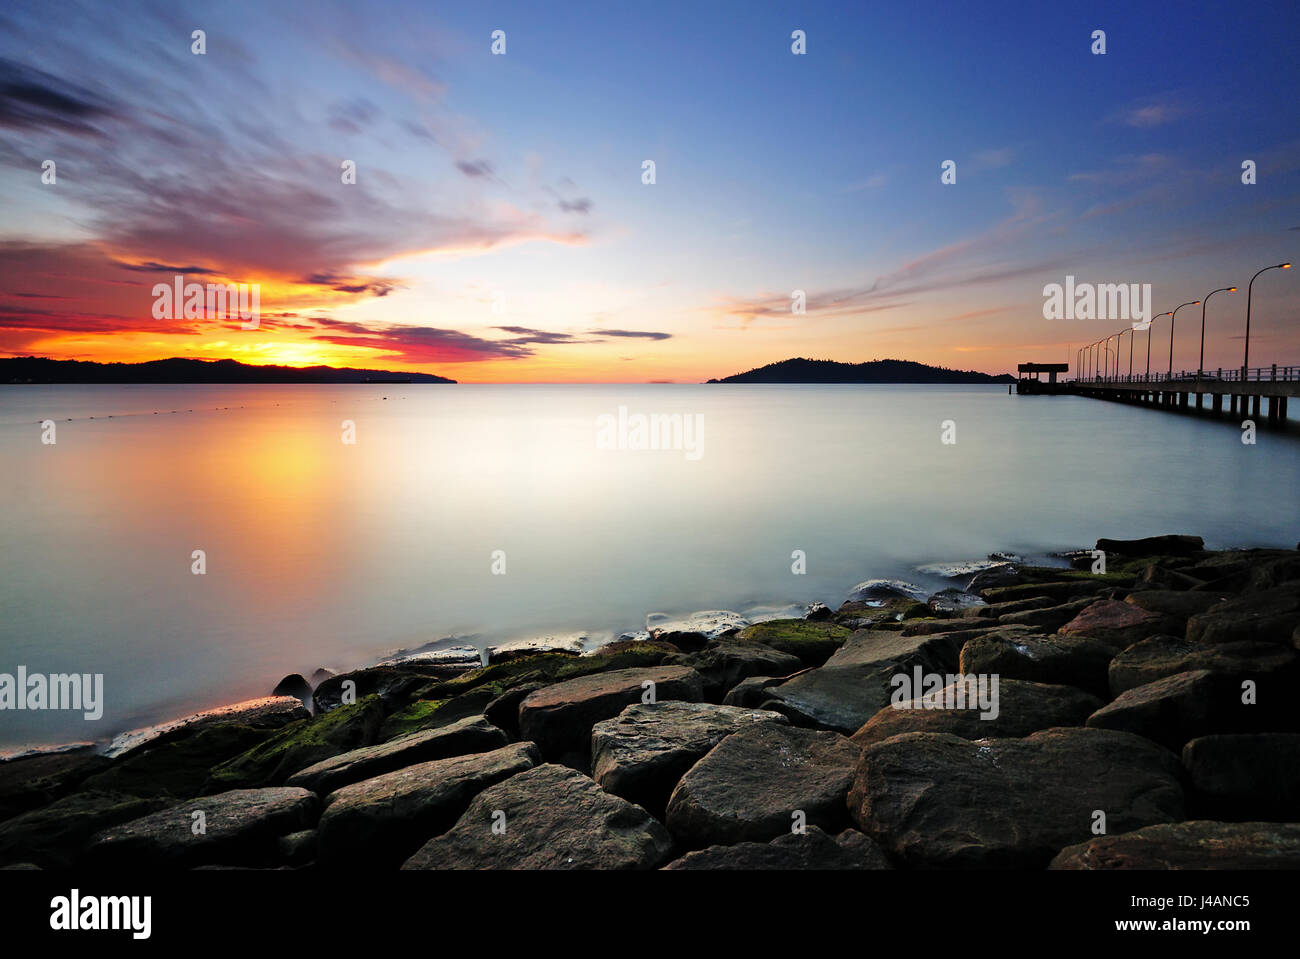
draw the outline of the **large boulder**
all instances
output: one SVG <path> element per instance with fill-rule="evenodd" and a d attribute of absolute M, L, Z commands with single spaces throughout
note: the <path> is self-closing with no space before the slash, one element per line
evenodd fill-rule
<path fill-rule="evenodd" d="M 320 683 L 313 692 L 313 706 L 317 714 L 325 713 L 344 705 L 345 694 L 354 697 L 354 702 L 369 696 L 377 696 L 391 703 L 405 698 L 444 672 L 438 668 L 417 663 L 407 664 L 394 663 L 370 667 L 331 676 Z"/>
<path fill-rule="evenodd" d="M 1193 739 L 1182 748 L 1182 761 L 1190 779 L 1189 810 L 1193 815 L 1234 820 L 1300 821 L 1300 733 L 1263 733 L 1259 734 L 1213 735 Z"/>
<path fill-rule="evenodd" d="M 1108 645 L 1117 651 L 1149 637 L 1172 632 L 1179 624 L 1167 616 L 1118 600 L 1099 600 L 1087 606 L 1070 621 L 1059 628 L 1060 635 L 1067 637 L 1091 639 Z"/>
<path fill-rule="evenodd" d="M 272 864 L 276 859 L 276 837 L 311 826 L 319 802 L 313 793 L 299 788 L 277 787 L 259 789 L 237 790 L 195 799 L 98 832 L 87 845 L 87 861 L 99 867 L 130 868 L 185 868 L 207 864 L 234 866 Z"/>
<path fill-rule="evenodd" d="M 589 748 L 592 727 L 599 721 L 616 716 L 625 706 L 645 700 L 652 684 L 654 701 L 679 700 L 697 702 L 703 699 L 703 680 L 695 670 L 684 666 L 660 666 L 658 667 L 621 669 L 584 676 L 541 688 L 524 698 L 519 705 L 519 725 L 521 736 L 536 743 L 547 758 L 561 758 L 575 754 L 585 758 Z"/>
<path fill-rule="evenodd" d="M 1104 835 L 1063 849 L 1051 862 L 1050 868 L 1056 870 L 1215 870 L 1300 869 L 1300 824 L 1261 822 L 1227 823 L 1212 821 L 1188 821 L 1179 823 L 1155 825 L 1119 835 Z"/>
<path fill-rule="evenodd" d="M 852 741 L 864 747 L 902 733 L 913 732 L 950 733 L 967 739 L 1021 737 L 1046 728 L 1082 725 L 1090 714 L 1102 706 L 1101 700 L 1079 689 L 998 677 L 992 710 L 982 711 L 972 689 L 959 689 L 960 682 L 951 684 L 934 696 L 913 699 L 905 704 L 892 703 L 882 709 L 851 737 Z M 965 708 L 946 708 L 943 704 L 962 702 L 958 694 L 965 697 Z"/>
<path fill-rule="evenodd" d="M 665 828 L 638 806 L 604 792 L 594 781 L 574 770 L 548 763 L 514 776 L 481 792 L 448 833 L 430 840 L 404 864 L 403 869 L 653 869 L 663 864 L 670 855 L 672 840 Z"/>
<path fill-rule="evenodd" d="M 1203 670 L 1189 670 L 1126 691 L 1087 719 L 1088 727 L 1126 731 L 1143 736 L 1177 752 L 1191 739 L 1208 734 L 1268 730 L 1280 713 L 1274 704 L 1244 702 L 1243 686 L 1233 678 Z"/>
<path fill-rule="evenodd" d="M 118 791 L 139 796 L 153 796 L 189 799 L 208 791 L 223 791 L 209 789 L 210 772 L 215 767 L 253 748 L 275 734 L 275 730 L 267 728 L 260 729 L 233 723 L 206 726 L 187 736 L 168 740 L 159 745 L 134 751 L 113 763 L 108 769 L 86 779 L 84 788 L 106 791 Z"/>
<path fill-rule="evenodd" d="M 963 645 L 960 656 L 960 670 L 962 674 L 999 675 L 1004 678 L 1055 685 L 1073 686 L 1098 695 L 1107 695 L 1107 671 L 1115 650 L 1106 643 L 1095 639 L 1057 635 L 1047 636 L 1025 633 L 998 632 L 972 638 Z"/>
<path fill-rule="evenodd" d="M 845 643 L 851 633 L 850 629 L 839 624 L 825 621 L 797 619 L 780 619 L 762 622 L 746 627 L 737 634 L 736 639 L 741 642 L 753 642 L 796 657 L 806 666 L 820 666 Z"/>
<path fill-rule="evenodd" d="M 166 800 L 141 798 L 120 793 L 103 792 L 86 789 L 61 798 L 42 808 L 31 810 L 0 824 L 0 865 L 29 862 L 51 869 L 67 868 L 75 864 L 87 840 L 102 829 L 144 816 L 168 805 Z"/>
<path fill-rule="evenodd" d="M 1219 594 L 1197 591 L 1158 589 L 1147 589 L 1128 594 L 1123 601 L 1146 611 L 1166 616 L 1175 623 L 1185 625 L 1190 617 L 1204 612 L 1226 597 Z"/>
<path fill-rule="evenodd" d="M 847 803 L 857 825 L 895 858 L 914 868 L 1042 868 L 1060 848 L 1089 837 L 1098 811 L 1105 814 L 1107 831 L 1115 833 L 1182 818 L 1183 800 L 1177 756 L 1143 738 L 1124 733 L 1086 728 L 1061 728 L 1039 731 L 1023 739 L 986 739 L 973 742 L 950 734 L 906 733 L 864 748 Z"/>
<path fill-rule="evenodd" d="M 668 801 L 666 821 L 672 834 L 687 847 L 769 840 L 790 831 L 797 824 L 813 824 L 834 832 L 846 825 L 844 801 L 861 750 L 846 738 L 833 732 L 807 730 L 771 723 L 751 725 L 727 737 L 695 764 L 679 782 Z"/>
<path fill-rule="evenodd" d="M 1187 622 L 1186 637 L 1189 641 L 1210 644 L 1218 644 L 1248 640 L 1270 642 L 1287 645 L 1291 644 L 1294 631 L 1300 626 L 1300 582 L 1292 582 L 1258 592 L 1243 594 L 1216 604 L 1203 613 L 1192 616 Z"/>
<path fill-rule="evenodd" d="M 103 752 L 109 758 L 121 758 L 189 736 L 216 725 L 235 724 L 256 729 L 275 730 L 310 717 L 300 700 L 292 696 L 275 695 L 241 702 L 206 710 L 183 717 L 117 735 Z"/>
<path fill-rule="evenodd" d="M 533 743 L 518 743 L 488 752 L 423 762 L 346 786 L 328 795 L 318 828 L 318 860 L 323 867 L 344 864 L 396 865 L 408 857 L 426 840 L 453 825 L 475 796 L 486 788 L 536 766 L 542 759 Z"/>
<path fill-rule="evenodd" d="M 1108 668 L 1108 683 L 1111 694 L 1117 696 L 1128 690 L 1181 672 L 1203 669 L 1240 679 L 1254 679 L 1259 687 L 1261 703 L 1274 698 L 1280 701 L 1290 698 L 1289 686 L 1300 674 L 1300 657 L 1295 650 L 1278 644 L 1247 641 L 1208 646 L 1190 642 L 1175 636 L 1163 635 L 1144 640 L 1125 649 L 1112 659 Z"/>
<path fill-rule="evenodd" d="M 634 704 L 626 707 L 618 717 L 597 723 L 592 732 L 592 776 L 606 791 L 638 804 L 654 813 L 662 812 L 673 789 L 686 771 L 728 735 L 757 723 L 787 724 L 787 718 L 775 712 L 699 703 L 669 701 L 653 704 Z"/>
<path fill-rule="evenodd" d="M 481 716 L 471 716 L 447 726 L 421 731 L 376 745 L 363 747 L 323 760 L 296 773 L 287 780 L 287 785 L 299 786 L 324 794 L 353 783 L 421 762 L 467 754 L 487 752 L 507 745 L 506 734 Z"/>
<path fill-rule="evenodd" d="M 884 870 L 893 868 L 879 847 L 867 837 L 853 830 L 846 830 L 835 838 L 815 826 L 810 826 L 804 834 L 787 833 L 767 843 L 744 842 L 733 845 L 716 845 L 688 853 L 665 866 L 664 870 L 713 870 L 736 871 L 767 870 Z"/>
<path fill-rule="evenodd" d="M 87 746 L 79 749 L 33 754 L 0 762 L 0 821 L 47 804 L 68 793 L 88 777 L 109 767 L 110 761 Z"/>

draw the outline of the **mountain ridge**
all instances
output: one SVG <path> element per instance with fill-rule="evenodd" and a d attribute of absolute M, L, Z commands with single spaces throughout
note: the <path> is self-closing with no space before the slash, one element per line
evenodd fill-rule
<path fill-rule="evenodd" d="M 1016 378 L 1009 374 L 989 374 L 938 367 L 912 361 L 889 359 L 852 363 L 796 357 L 726 377 L 707 380 L 711 384 L 734 383 L 852 383 L 875 384 L 957 384 L 1014 383 Z"/>
<path fill-rule="evenodd" d="M 455 384 L 455 380 L 430 374 L 322 366 L 304 367 L 244 364 L 232 359 L 208 360 L 178 357 L 134 363 L 63 360 L 31 356 L 0 359 L 0 383 L 106 383 L 129 384 L 160 383 L 178 384 L 269 383 L 309 383 L 332 384 L 361 383 L 440 383 Z"/>

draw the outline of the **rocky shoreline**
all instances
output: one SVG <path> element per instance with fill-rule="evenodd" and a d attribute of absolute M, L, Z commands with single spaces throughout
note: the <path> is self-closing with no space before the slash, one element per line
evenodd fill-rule
<path fill-rule="evenodd" d="M 432 652 L 342 674 L 286 677 L 271 695 L 121 737 L 107 750 L 65 749 L 0 762 L 0 867 L 52 869 L 408 869 L 563 868 L 600 869 L 1119 869 L 1300 868 L 1300 716 L 1288 694 L 1300 668 L 1300 549 L 1206 550 L 1197 536 L 1167 536 L 1138 540 L 1102 540 L 1061 568 L 994 559 L 928 597 L 904 582 L 867 581 L 835 610 L 816 603 L 802 615 L 759 622 L 668 623 L 597 649 L 499 649 L 486 666 L 454 651 Z"/>

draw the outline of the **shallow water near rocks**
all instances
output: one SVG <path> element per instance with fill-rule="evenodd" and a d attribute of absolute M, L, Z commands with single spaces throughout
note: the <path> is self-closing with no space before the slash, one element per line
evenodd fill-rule
<path fill-rule="evenodd" d="M 77 711 L 6 712 L 0 725 L 0 748 L 91 739 L 210 706 L 266 695 L 285 673 L 354 667 L 444 637 L 472 637 L 477 647 L 568 634 L 616 636 L 703 610 L 746 612 L 821 601 L 836 607 L 864 579 L 892 577 L 935 591 L 955 584 L 938 565 L 982 561 L 995 549 L 1034 556 L 1092 544 L 1098 538 L 1184 532 L 1202 535 L 1208 546 L 1294 546 L 1300 538 L 1300 440 L 1264 430 L 1250 447 L 1232 425 L 1071 397 L 1008 397 L 1005 387 L 739 386 L 439 386 L 386 384 L 371 386 L 0 386 L 0 477 L 6 506 L 0 522 L 0 671 L 104 673 L 105 716 L 89 723 Z M 635 413 L 703 415 L 695 460 L 683 449 L 601 449 L 596 423 L 622 406 Z M 57 444 L 41 445 L 41 419 L 57 422 Z M 356 423 L 357 444 L 341 443 L 342 420 Z M 940 443 L 944 420 L 956 423 L 956 445 Z M 207 573 L 191 574 L 195 549 L 205 550 Z M 504 552 L 505 575 L 493 574 L 497 550 Z M 791 573 L 801 550 L 807 573 Z"/>

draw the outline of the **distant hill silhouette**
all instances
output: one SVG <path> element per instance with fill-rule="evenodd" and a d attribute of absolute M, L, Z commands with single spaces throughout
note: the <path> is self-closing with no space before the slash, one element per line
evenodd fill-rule
<path fill-rule="evenodd" d="M 430 374 L 318 366 L 303 368 L 243 364 L 230 359 L 214 360 L 174 358 L 138 363 L 101 363 L 90 361 L 58 360 L 28 356 L 0 360 L 0 383 L 55 383 L 82 384 L 105 383 L 130 384 L 148 383 L 259 384 L 276 383 L 295 384 L 394 383 L 456 383 L 454 380 Z"/>
<path fill-rule="evenodd" d="M 720 379 L 709 379 L 709 383 L 825 383 L 902 384 L 965 384 L 1014 383 L 1016 378 L 1009 374 L 991 375 L 977 372 L 955 370 L 909 361 L 889 359 L 857 363 L 793 358 Z"/>

